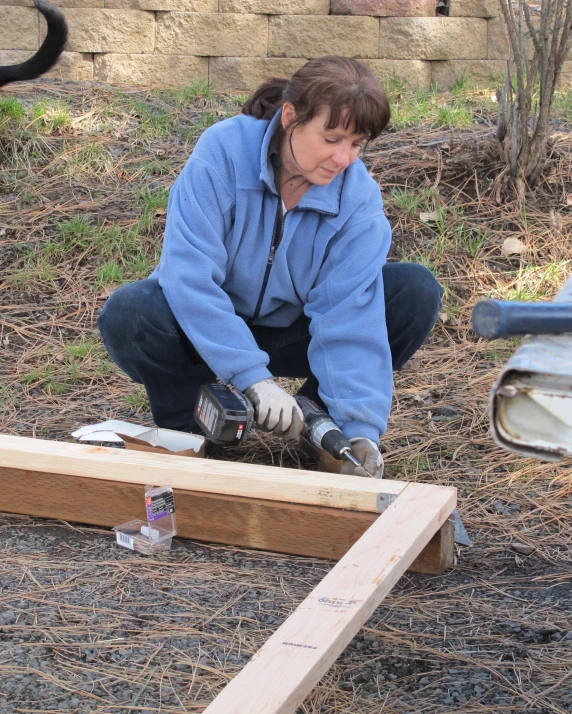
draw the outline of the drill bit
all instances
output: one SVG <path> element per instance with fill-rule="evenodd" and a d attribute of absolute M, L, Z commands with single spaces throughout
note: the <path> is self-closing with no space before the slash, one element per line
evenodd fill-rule
<path fill-rule="evenodd" d="M 341 452 L 345 458 L 352 462 L 356 467 L 361 467 L 362 465 L 351 453 L 350 449 L 348 448 L 344 448 Z"/>
<path fill-rule="evenodd" d="M 364 466 L 359 462 L 359 460 L 354 457 L 349 449 L 343 449 L 341 453 L 342 453 L 344 457 L 350 461 L 357 467 L 361 467 L 369 477 L 374 478 L 376 477 L 373 474 L 366 470 Z"/>

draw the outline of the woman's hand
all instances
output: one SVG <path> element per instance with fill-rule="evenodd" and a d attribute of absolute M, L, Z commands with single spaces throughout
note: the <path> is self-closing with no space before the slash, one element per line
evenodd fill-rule
<path fill-rule="evenodd" d="M 272 431 L 275 435 L 298 439 L 303 427 L 303 415 L 294 397 L 278 386 L 274 380 L 266 379 L 254 384 L 243 392 L 253 405 L 255 410 L 255 417 L 258 427 L 265 431 Z"/>
<path fill-rule="evenodd" d="M 355 437 L 348 440 L 352 445 L 351 453 L 360 462 L 361 466 L 359 467 L 354 466 L 350 461 L 344 460 L 341 469 L 341 473 L 348 475 L 379 478 L 383 477 L 384 464 L 382 456 L 377 445 L 372 440 L 365 438 Z"/>

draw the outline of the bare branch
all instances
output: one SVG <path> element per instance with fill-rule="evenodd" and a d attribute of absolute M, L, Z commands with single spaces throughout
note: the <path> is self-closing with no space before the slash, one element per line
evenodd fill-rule
<path fill-rule="evenodd" d="M 507 121 L 507 102 L 508 86 L 510 82 L 510 62 L 507 70 L 507 74 L 503 88 L 497 94 L 498 106 L 497 137 L 498 141 L 502 144 L 508 132 Z"/>
<path fill-rule="evenodd" d="M 527 25 L 530 35 L 534 44 L 535 51 L 538 53 L 542 53 L 542 44 L 540 40 L 540 33 L 538 29 L 534 27 L 528 4 L 525 1 L 524 6 L 524 12 Z"/>
<path fill-rule="evenodd" d="M 558 44 L 556 54 L 556 66 L 559 72 L 570 51 L 572 44 L 572 2 L 569 0 L 566 4 L 566 12 L 562 22 L 562 27 L 557 29 L 562 30 Z"/>
<path fill-rule="evenodd" d="M 519 113 L 519 105 L 518 94 L 515 98 L 512 108 L 511 127 L 511 131 L 510 164 L 510 173 L 513 178 L 516 178 L 518 174 L 518 143 L 519 133 L 518 128 L 520 111 Z"/>

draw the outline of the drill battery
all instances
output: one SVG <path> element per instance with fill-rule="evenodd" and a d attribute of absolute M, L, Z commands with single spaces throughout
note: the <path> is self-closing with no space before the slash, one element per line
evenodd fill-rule
<path fill-rule="evenodd" d="M 211 442 L 228 446 L 240 445 L 247 437 L 254 421 L 254 410 L 250 401 L 243 395 L 232 387 L 219 383 L 210 383 L 200 387 L 195 409 L 194 416 L 197 423 Z"/>

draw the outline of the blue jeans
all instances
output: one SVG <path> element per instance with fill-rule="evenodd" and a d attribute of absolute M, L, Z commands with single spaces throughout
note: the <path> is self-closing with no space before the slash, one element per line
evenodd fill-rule
<path fill-rule="evenodd" d="M 216 380 L 216 376 L 199 355 L 176 321 L 157 280 L 142 280 L 121 287 L 109 297 L 98 318 L 97 323 L 105 346 L 114 362 L 134 381 L 145 386 L 154 420 L 158 427 L 201 433 L 193 414 L 199 388 L 202 384 Z M 436 321 L 441 303 L 442 290 L 430 271 L 418 264 L 390 263 L 383 267 L 387 328 L 394 370 L 402 367 L 424 342 Z M 323 407 L 318 391 L 318 383 L 309 366 L 307 353 L 310 340 L 308 317 L 303 315 L 287 328 L 250 327 L 256 342 L 270 357 L 268 368 L 275 377 L 307 378 L 298 393 L 311 398 Z M 351 337 L 351 325 L 347 335 Z"/>

